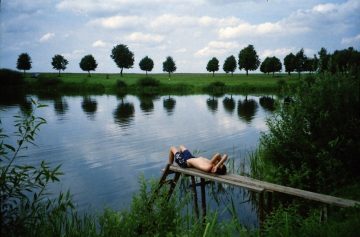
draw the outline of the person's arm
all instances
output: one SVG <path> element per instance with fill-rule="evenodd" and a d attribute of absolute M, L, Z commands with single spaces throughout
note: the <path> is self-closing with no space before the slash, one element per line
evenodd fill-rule
<path fill-rule="evenodd" d="M 212 157 L 211 161 L 210 159 L 211 164 L 216 165 L 221 159 L 221 155 L 218 153 L 217 153 Z"/>
<path fill-rule="evenodd" d="M 214 166 L 213 167 L 211 170 L 212 173 L 216 173 L 217 170 L 219 166 L 223 165 L 226 160 L 227 160 L 228 156 L 225 154 L 218 163 Z"/>

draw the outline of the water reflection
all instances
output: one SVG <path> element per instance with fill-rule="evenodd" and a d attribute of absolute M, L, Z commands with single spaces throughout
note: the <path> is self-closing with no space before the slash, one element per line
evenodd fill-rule
<path fill-rule="evenodd" d="M 212 111 L 210 112 L 215 113 L 217 111 L 218 107 L 218 100 L 214 98 L 216 97 L 214 96 L 212 96 L 212 98 L 207 99 L 207 104 L 209 111 Z"/>
<path fill-rule="evenodd" d="M 252 99 L 248 99 L 246 96 L 245 100 L 239 100 L 238 103 L 238 108 L 237 110 L 239 118 L 243 120 L 247 123 L 250 124 L 254 117 L 256 113 L 258 106 L 256 101 Z"/>
<path fill-rule="evenodd" d="M 56 114 L 61 116 L 65 115 L 69 108 L 68 104 L 64 97 L 61 97 L 55 100 L 54 101 L 54 109 L 56 113 Z"/>
<path fill-rule="evenodd" d="M 89 96 L 84 96 L 81 105 L 83 110 L 88 117 L 92 119 L 93 119 L 95 114 L 97 110 L 97 101 Z"/>
<path fill-rule="evenodd" d="M 65 96 L 50 94 L 44 94 L 38 97 L 46 101 L 51 106 L 39 110 L 41 116 L 49 121 L 39 133 L 38 147 L 27 150 L 27 155 L 35 162 L 49 159 L 49 154 L 53 154 L 54 164 L 63 164 L 62 171 L 66 174 L 62 179 L 63 188 L 69 188 L 74 195 L 74 200 L 83 211 L 90 205 L 101 211 L 104 205 L 117 209 L 128 207 L 131 201 L 131 197 L 138 189 L 137 177 L 142 173 L 147 178 L 153 177 L 157 178 L 161 175 L 160 170 L 165 166 L 168 149 L 171 145 L 188 144 L 204 156 L 209 157 L 216 152 L 226 153 L 230 154 L 236 171 L 240 164 L 244 163 L 244 170 L 249 170 L 249 163 L 245 162 L 245 158 L 257 147 L 259 134 L 266 129 L 264 119 L 267 114 L 261 105 L 256 111 L 259 97 L 250 95 L 248 99 L 241 95 L 227 95 L 220 98 L 212 95 L 164 96 L 160 101 L 153 97 L 144 97 L 126 96 L 125 94 L 96 96 Z M 207 187 L 209 208 L 224 205 L 218 210 L 223 210 L 231 204 L 233 199 L 240 219 L 245 223 L 252 223 L 256 221 L 256 214 L 251 209 L 251 205 L 245 201 L 249 200 L 248 193 L 241 189 L 233 189 L 229 186 L 214 183 Z M 60 102 L 61 111 L 67 111 L 65 119 L 60 123 L 53 118 L 60 117 L 54 114 L 52 103 L 56 101 Z M 20 98 L 13 98 L 17 106 L 31 97 L 20 94 Z M 11 109 L 0 112 L 2 117 L 9 118 L 17 111 Z M 96 116 L 96 120 L 87 119 L 83 114 Z M 7 127 L 11 125 L 6 119 L 3 124 Z M 251 122 L 251 126 L 246 126 L 244 121 Z M 148 112 L 156 119 L 149 119 Z M 239 100 L 239 111 L 236 107 Z M 226 215 L 228 211 L 220 211 Z M 205 106 L 205 100 L 210 102 Z M 194 113 L 198 116 L 188 116 Z M 247 107 L 252 108 L 249 113 Z M 88 195 L 90 191 L 94 195 Z"/>
<path fill-rule="evenodd" d="M 120 125 L 119 126 L 124 128 L 129 126 L 131 122 L 134 118 L 135 109 L 133 103 L 128 102 L 124 102 L 123 98 L 113 113 L 114 119 L 116 124 Z"/>
<path fill-rule="evenodd" d="M 170 94 L 169 97 L 163 100 L 163 106 L 165 109 L 168 115 L 172 115 L 176 104 L 176 100 L 170 97 Z"/>
<path fill-rule="evenodd" d="M 235 109 L 236 105 L 235 101 L 232 97 L 232 96 L 231 94 L 230 98 L 226 97 L 223 100 L 223 104 L 225 111 L 229 113 L 231 115 L 232 115 Z"/>
<path fill-rule="evenodd" d="M 144 114 L 148 115 L 152 113 L 154 109 L 154 105 L 153 101 L 158 97 L 155 95 L 142 94 L 138 96 L 140 103 L 140 108 L 144 113 Z"/>
<path fill-rule="evenodd" d="M 1 90 L 0 93 L 0 106 L 3 107 L 7 107 L 19 105 L 20 111 L 25 114 L 27 114 L 31 113 L 33 108 L 32 105 L 31 101 L 27 98 L 26 94 L 21 91 L 20 91 Z"/>
<path fill-rule="evenodd" d="M 262 96 L 264 97 L 260 97 L 259 102 L 262 107 L 267 111 L 272 112 L 275 110 L 275 101 L 272 97 L 266 96 Z"/>

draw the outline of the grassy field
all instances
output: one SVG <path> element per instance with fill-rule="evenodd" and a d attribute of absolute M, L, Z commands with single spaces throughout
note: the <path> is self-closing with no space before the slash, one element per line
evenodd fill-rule
<path fill-rule="evenodd" d="M 262 74 L 250 74 L 247 76 L 244 74 L 235 74 L 232 76 L 229 74 L 215 74 L 214 78 L 212 74 L 202 73 L 175 73 L 169 78 L 167 73 L 162 73 L 160 74 L 149 74 L 148 76 L 160 81 L 160 91 L 165 92 L 169 91 L 171 92 L 179 90 L 183 92 L 194 93 L 200 93 L 209 90 L 209 86 L 215 82 L 221 82 L 225 86 L 220 89 L 226 92 L 268 91 L 275 92 L 282 87 L 287 85 L 291 86 L 296 84 L 299 80 L 296 74 L 289 76 L 286 74 L 276 74 L 275 76 Z M 119 74 L 92 73 L 90 78 L 86 73 L 64 73 L 59 77 L 57 73 L 42 73 L 39 77 L 54 78 L 59 78 L 62 85 L 66 87 L 81 87 L 85 89 L 88 88 L 101 88 L 106 93 L 116 92 L 117 88 L 117 81 L 120 80 L 126 83 L 128 92 L 135 93 L 140 88 L 137 84 L 138 80 L 142 78 L 146 78 L 146 74 L 136 74 L 132 73 L 124 74 L 122 78 Z M 31 85 L 35 85 L 38 79 L 29 77 L 25 78 Z"/>

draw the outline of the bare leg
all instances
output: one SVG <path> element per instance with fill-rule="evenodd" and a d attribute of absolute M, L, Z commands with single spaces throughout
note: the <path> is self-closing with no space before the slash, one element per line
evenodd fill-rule
<path fill-rule="evenodd" d="M 185 151 L 186 150 L 188 149 L 183 145 L 180 145 L 179 147 L 181 152 Z"/>
<path fill-rule="evenodd" d="M 174 156 L 176 152 L 178 152 L 177 148 L 173 146 L 170 148 L 169 155 L 168 163 L 171 164 L 174 162 Z"/>

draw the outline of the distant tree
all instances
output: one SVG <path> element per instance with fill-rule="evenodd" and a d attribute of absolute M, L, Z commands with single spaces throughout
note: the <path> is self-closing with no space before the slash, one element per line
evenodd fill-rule
<path fill-rule="evenodd" d="M 154 63 L 152 59 L 147 56 L 145 57 L 139 62 L 139 66 L 141 70 L 146 71 L 146 76 L 148 71 L 152 71 L 153 67 L 154 67 Z"/>
<path fill-rule="evenodd" d="M 254 45 L 248 45 L 248 46 L 241 50 L 239 54 L 239 60 L 238 62 L 240 71 L 242 69 L 244 69 L 246 71 L 246 75 L 248 75 L 248 71 L 251 70 L 251 71 L 255 70 L 259 67 L 260 63 L 260 61 L 256 52 L 253 46 Z"/>
<path fill-rule="evenodd" d="M 322 47 L 318 53 L 319 57 L 319 61 L 318 68 L 320 73 L 323 73 L 329 69 L 329 65 L 330 55 L 328 54 L 326 49 Z"/>
<path fill-rule="evenodd" d="M 237 63 L 235 57 L 232 55 L 227 58 L 226 59 L 223 65 L 223 70 L 227 73 L 231 72 L 232 77 L 233 76 L 233 72 L 235 71 L 237 66 L 236 63 Z"/>
<path fill-rule="evenodd" d="M 282 64 L 280 60 L 281 59 L 276 58 L 278 57 L 273 56 L 271 59 L 270 68 L 270 72 L 274 73 L 273 74 L 273 77 L 275 72 L 280 72 L 282 69 Z"/>
<path fill-rule="evenodd" d="M 318 68 L 318 59 L 316 55 L 314 55 L 314 58 L 306 58 L 305 62 L 305 66 L 304 71 L 307 71 L 311 73 L 316 71 Z"/>
<path fill-rule="evenodd" d="M 296 68 L 294 69 L 298 72 L 299 78 L 301 73 L 301 72 L 305 71 L 306 67 L 306 63 L 307 59 L 306 54 L 305 56 L 304 51 L 302 48 L 300 51 L 296 53 L 295 58 L 295 62 Z"/>
<path fill-rule="evenodd" d="M 212 72 L 213 72 L 213 78 L 214 76 L 215 71 L 217 71 L 219 70 L 219 60 L 215 57 L 214 57 L 210 60 L 209 61 L 206 67 L 207 71 Z"/>
<path fill-rule="evenodd" d="M 52 59 L 52 64 L 53 68 L 59 71 L 59 77 L 60 75 L 60 71 L 63 70 L 63 71 L 65 70 L 68 63 L 68 59 L 67 61 L 62 55 L 55 55 Z"/>
<path fill-rule="evenodd" d="M 270 72 L 269 65 L 270 67 L 270 62 L 271 58 L 270 57 L 266 57 L 262 63 L 261 63 L 260 67 L 260 71 L 264 73 L 265 73 L 265 74 Z"/>
<path fill-rule="evenodd" d="M 346 74 L 355 69 L 358 73 L 360 69 L 360 52 L 357 51 L 352 47 L 347 48 L 349 49 L 337 50 L 331 56 L 329 64 L 329 68 L 332 73 L 334 73 L 338 72 L 344 74 Z"/>
<path fill-rule="evenodd" d="M 22 70 L 23 70 L 24 76 L 26 70 L 30 70 L 32 66 L 31 63 L 32 63 L 31 60 L 30 56 L 26 53 L 23 53 L 19 55 L 17 62 L 17 69 Z"/>
<path fill-rule="evenodd" d="M 176 65 L 172 57 L 170 56 L 169 55 L 163 63 L 163 70 L 164 72 L 168 72 L 169 73 L 169 77 L 170 77 L 170 73 L 174 72 L 175 71 L 177 70 Z"/>
<path fill-rule="evenodd" d="M 84 71 L 88 71 L 88 76 L 91 77 L 90 72 L 91 71 L 95 71 L 98 65 L 95 59 L 92 55 L 85 55 L 81 60 L 79 64 L 80 68 Z"/>
<path fill-rule="evenodd" d="M 291 53 L 286 56 L 285 55 L 284 61 L 285 71 L 289 74 L 287 75 L 291 75 L 291 72 L 295 71 L 296 67 L 296 58 L 294 54 L 292 53 Z"/>
<path fill-rule="evenodd" d="M 274 57 L 268 57 L 262 62 L 260 67 L 260 71 L 264 73 L 268 73 L 272 72 L 272 73 L 274 77 L 274 73 L 277 72 L 281 71 L 282 67 L 282 65 L 280 61 L 277 57 L 273 56 Z"/>
<path fill-rule="evenodd" d="M 112 52 L 111 57 L 120 69 L 121 69 L 120 74 L 122 77 L 123 75 L 123 69 L 125 68 L 127 69 L 132 68 L 132 67 L 134 63 L 134 56 L 133 52 L 130 51 L 126 45 L 120 44 L 119 44 L 112 49 Z"/>

